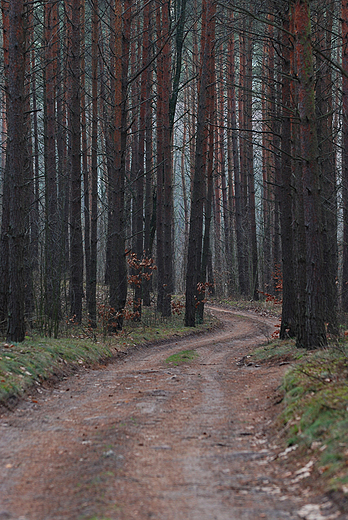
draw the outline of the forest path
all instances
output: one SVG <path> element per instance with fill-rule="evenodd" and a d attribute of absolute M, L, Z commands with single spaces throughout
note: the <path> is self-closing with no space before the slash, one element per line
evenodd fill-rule
<path fill-rule="evenodd" d="M 211 308 L 225 326 L 221 329 L 206 335 L 181 339 L 176 342 L 131 350 L 124 358 L 99 369 L 83 371 L 63 381 L 53 389 L 42 390 L 38 398 L 24 400 L 14 412 L 5 413 L 0 418 L 0 519 L 29 520 L 131 520 L 135 519 L 182 520 L 293 520 L 301 518 L 312 520 L 343 518 L 325 498 L 314 492 L 296 469 L 282 468 L 277 455 L 282 451 L 271 430 L 272 419 L 277 412 L 276 391 L 286 366 L 250 366 L 237 362 L 273 333 L 276 320 L 251 313 Z M 176 367 L 164 362 L 168 356 L 186 349 L 195 349 L 199 355 L 194 361 Z"/>

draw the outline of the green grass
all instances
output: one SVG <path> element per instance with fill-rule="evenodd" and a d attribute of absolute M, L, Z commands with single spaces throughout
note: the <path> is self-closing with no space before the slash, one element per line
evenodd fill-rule
<path fill-rule="evenodd" d="M 55 339 L 35 335 L 31 337 L 27 336 L 24 342 L 16 344 L 0 343 L 0 404 L 5 405 L 10 398 L 22 396 L 30 387 L 37 386 L 43 381 L 53 377 L 62 377 L 84 365 L 90 365 L 110 359 L 119 351 L 126 351 L 130 348 L 158 342 L 167 339 L 180 337 L 209 330 L 216 325 L 217 320 L 207 315 L 204 323 L 194 328 L 184 327 L 182 315 L 175 315 L 169 319 L 161 319 L 154 311 L 146 309 L 141 323 L 126 321 L 124 329 L 121 333 L 106 337 L 101 330 L 90 331 L 88 328 L 72 326 L 65 331 L 66 337 Z"/>
<path fill-rule="evenodd" d="M 252 362 L 278 364 L 288 361 L 291 365 L 283 379 L 281 390 L 283 394 L 284 409 L 277 419 L 275 426 L 282 433 L 288 446 L 298 444 L 298 448 L 291 456 L 305 459 L 310 458 L 315 461 L 315 467 L 322 476 L 328 490 L 336 490 L 348 485 L 348 344 L 343 342 L 334 344 L 325 349 L 310 351 L 296 348 L 294 340 L 276 340 L 271 343 L 262 346 L 254 351 L 251 357 Z"/>
<path fill-rule="evenodd" d="M 254 362 L 272 362 L 276 363 L 284 361 L 292 361 L 299 360 L 307 354 L 307 350 L 303 349 L 296 348 L 294 340 L 276 340 L 269 343 L 265 344 L 253 351 L 252 358 Z"/>
<path fill-rule="evenodd" d="M 337 347 L 333 346 L 324 350 L 309 353 L 286 373 L 283 382 L 284 401 L 285 407 L 278 420 L 279 427 L 284 429 L 288 445 L 298 444 L 302 452 L 314 458 L 318 471 L 322 474 L 330 489 L 339 489 L 341 485 L 348 483 L 348 346 Z"/>
<path fill-rule="evenodd" d="M 72 370 L 81 365 L 94 363 L 113 355 L 112 349 L 105 344 L 79 339 L 66 338 L 64 339 L 39 338 L 30 339 L 18 344 L 0 344 L 0 403 L 4 403 L 9 397 L 22 395 L 24 391 L 36 382 L 36 384 L 54 375 L 61 375 L 69 369 Z"/>
<path fill-rule="evenodd" d="M 194 350 L 184 350 L 170 356 L 165 360 L 166 363 L 176 365 L 174 366 L 180 365 L 184 363 L 188 363 L 192 361 L 198 357 L 198 353 Z"/>

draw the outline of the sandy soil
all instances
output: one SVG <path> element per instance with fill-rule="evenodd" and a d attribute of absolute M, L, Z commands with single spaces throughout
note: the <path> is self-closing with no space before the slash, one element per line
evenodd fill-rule
<path fill-rule="evenodd" d="M 272 427 L 272 422 L 280 407 L 277 389 L 286 366 L 248 366 L 248 353 L 272 334 L 276 320 L 246 312 L 235 312 L 214 308 L 213 312 L 224 322 L 224 328 L 210 334 L 130 351 L 123 359 L 97 369 L 82 371 L 52 388 L 39 388 L 39 394 L 20 403 L 14 412 L 7 412 L 0 417 L 0 520 L 156 519 L 161 520 L 240 520 L 276 519 L 341 520 L 348 517 L 326 498 L 315 484 L 315 476 L 306 461 L 291 463 Z M 164 362 L 166 358 L 177 351 L 195 348 L 200 356 L 191 363 L 175 367 Z"/>

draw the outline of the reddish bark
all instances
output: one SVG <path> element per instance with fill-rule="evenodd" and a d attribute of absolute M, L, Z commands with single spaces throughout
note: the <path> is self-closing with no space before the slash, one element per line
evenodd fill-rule
<path fill-rule="evenodd" d="M 317 348 L 327 343 L 326 336 L 323 309 L 324 294 L 323 289 L 323 265 L 321 231 L 321 215 L 319 193 L 318 146 L 316 126 L 315 107 L 313 59 L 311 41 L 310 7 L 307 0 L 296 0 L 293 6 L 294 13 L 295 59 L 298 81 L 297 93 L 298 97 L 298 109 L 300 120 L 300 133 L 303 201 L 305 242 L 306 258 L 305 320 L 303 334 L 297 337 L 299 344 L 306 348 Z"/>
<path fill-rule="evenodd" d="M 145 96 L 144 105 L 145 109 L 144 120 L 145 160 L 145 172 L 146 176 L 145 183 L 145 197 L 144 220 L 144 247 L 145 253 L 148 258 L 152 257 L 153 242 L 153 238 L 155 230 L 155 226 L 151 225 L 153 209 L 153 176 L 152 171 L 153 167 L 152 118 L 152 108 L 151 104 L 152 86 L 152 79 L 153 75 L 152 66 L 147 66 L 143 72 L 142 81 L 142 85 L 145 86 Z M 151 53 L 152 23 L 150 15 L 150 3 L 145 1 L 144 14 L 143 56 L 143 66 L 150 63 Z M 143 299 L 144 305 L 149 306 L 151 302 L 150 297 L 150 291 L 152 283 L 152 279 L 145 279 L 143 289 Z"/>
<path fill-rule="evenodd" d="M 214 155 L 216 119 L 216 87 L 215 64 L 214 46 L 215 36 L 215 5 L 212 3 L 208 5 L 207 14 L 207 27 L 205 43 L 207 47 L 207 81 L 206 94 L 207 98 L 206 115 L 206 123 L 204 135 L 203 150 L 203 157 L 205 157 L 206 194 L 204 204 L 204 228 L 200 278 L 201 288 L 196 290 L 196 319 L 198 323 L 202 323 L 204 316 L 204 302 L 206 295 L 205 285 L 207 281 L 211 284 L 209 290 L 214 291 L 215 286 L 213 277 L 211 247 L 211 221 L 214 213 L 215 231 L 215 251 L 215 260 L 217 255 L 216 250 L 221 244 L 216 245 L 219 239 L 221 221 L 219 220 L 220 214 L 220 206 L 214 209 Z M 217 262 L 214 267 L 218 269 Z M 215 215 L 218 210 L 218 217 Z"/>
<path fill-rule="evenodd" d="M 164 203 L 163 199 L 164 181 L 163 160 L 164 162 L 163 151 L 163 128 L 162 124 L 164 109 L 164 103 L 163 99 L 164 95 L 164 73 L 163 56 L 160 52 L 157 59 L 157 93 L 156 122 L 156 138 L 157 152 L 156 156 L 157 164 L 157 186 L 156 209 L 156 250 L 157 278 L 157 309 L 161 312 L 163 307 L 164 289 L 164 264 L 163 223 L 164 219 L 163 210 Z M 163 37 L 161 10 L 158 6 L 156 13 L 156 23 L 157 49 L 163 45 Z"/>
<path fill-rule="evenodd" d="M 116 0 L 115 4 L 114 21 L 113 29 L 114 33 L 114 48 L 112 49 L 114 60 L 112 91 L 114 95 L 113 105 L 114 109 L 112 144 L 112 155 L 109 173 L 109 223 L 108 228 L 110 244 L 109 269 L 109 276 L 108 280 L 110 285 L 109 300 L 110 306 L 114 311 L 116 318 L 112 320 L 111 328 L 123 329 L 123 312 L 127 295 L 127 270 L 125 252 L 125 193 L 126 146 L 127 142 L 127 94 L 130 38 L 131 20 L 131 0 L 124 1 L 124 10 L 122 18 L 121 0 Z"/>

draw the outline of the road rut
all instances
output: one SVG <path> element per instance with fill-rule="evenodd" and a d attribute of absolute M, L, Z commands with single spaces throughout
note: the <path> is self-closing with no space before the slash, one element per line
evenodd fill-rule
<path fill-rule="evenodd" d="M 275 319 L 254 314 L 211 308 L 224 324 L 222 329 L 209 334 L 129 351 L 125 358 L 98 369 L 83 371 L 61 382 L 52 389 L 42 389 L 35 402 L 29 399 L 22 402 L 15 411 L 3 414 L 0 419 L 0 519 L 29 520 L 116 520 L 147 519 L 170 520 L 297 520 L 302 517 L 311 520 L 345 518 L 337 509 L 303 480 L 296 482 L 295 473 L 279 463 L 279 455 L 284 449 L 272 430 L 272 422 L 281 405 L 273 403 L 285 366 L 255 366 L 239 361 L 274 332 Z M 164 361 L 172 354 L 185 349 L 195 349 L 199 355 L 193 362 L 173 367 Z"/>

